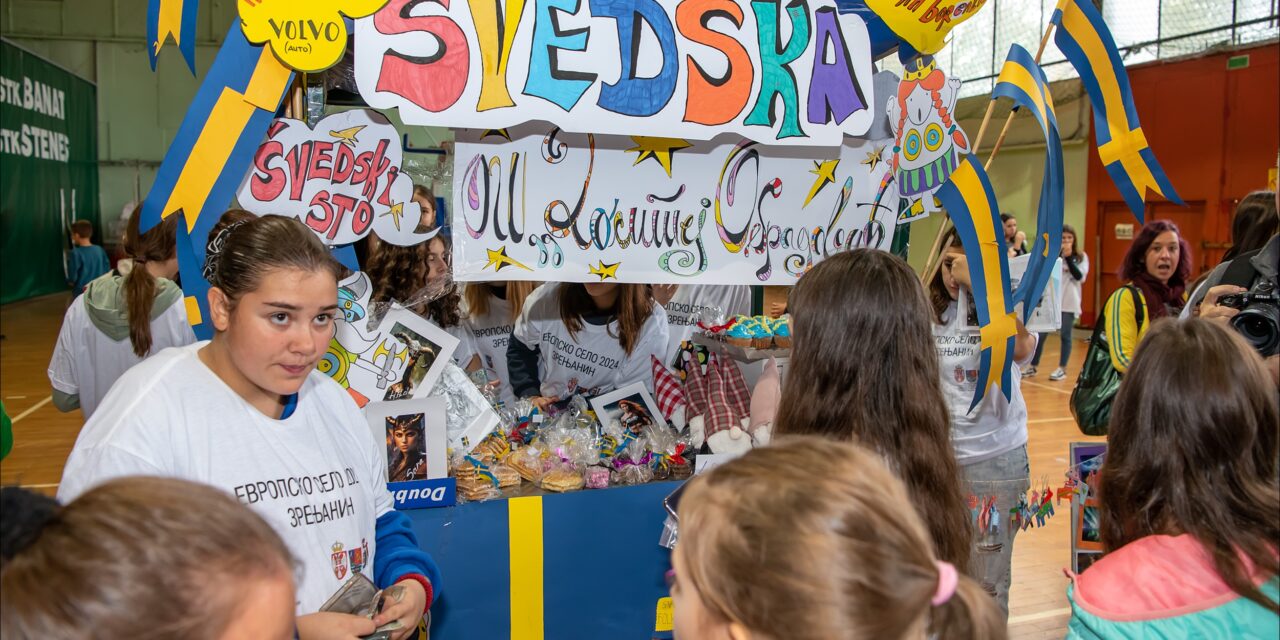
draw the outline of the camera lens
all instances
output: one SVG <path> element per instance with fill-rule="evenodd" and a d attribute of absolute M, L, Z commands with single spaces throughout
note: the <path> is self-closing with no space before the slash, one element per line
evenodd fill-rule
<path fill-rule="evenodd" d="M 1280 316 L 1275 306 L 1248 308 L 1233 318 L 1231 324 L 1259 353 L 1265 357 L 1280 353 Z"/>

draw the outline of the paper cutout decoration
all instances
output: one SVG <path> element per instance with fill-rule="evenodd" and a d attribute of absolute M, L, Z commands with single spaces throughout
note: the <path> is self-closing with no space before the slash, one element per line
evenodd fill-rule
<path fill-rule="evenodd" d="M 952 28 L 970 18 L 986 5 L 987 0 L 965 0 L 946 2 L 934 0 L 865 0 L 865 4 L 900 38 L 918 52 L 926 54 L 935 54 L 946 45 L 946 37 Z"/>
<path fill-rule="evenodd" d="M 937 193 L 953 220 L 967 257 L 970 280 L 981 331 L 979 378 L 970 412 L 982 401 L 991 386 L 998 383 L 1006 399 L 1010 399 L 1012 358 L 1017 331 L 1011 291 L 1007 250 L 997 202 L 989 180 L 976 156 L 968 154 L 947 182 Z"/>
<path fill-rule="evenodd" d="M 197 340 L 211 340 L 215 331 L 211 321 L 208 300 L 209 283 L 203 275 L 204 259 L 196 257 L 195 246 L 196 242 L 191 238 L 186 224 L 179 223 L 176 233 L 176 253 L 187 315 L 187 319 Z"/>
<path fill-rule="evenodd" d="M 147 16 L 147 51 L 151 68 L 154 72 L 159 52 L 171 35 L 192 74 L 195 75 L 195 55 L 196 33 L 199 0 L 149 0 Z"/>
<path fill-rule="evenodd" d="M 758 284 L 793 284 L 809 267 L 834 253 L 855 248 L 889 248 L 895 228 L 897 189 L 891 183 L 881 205 L 875 200 L 888 171 L 888 141 L 848 140 L 839 148 L 800 148 L 742 142 L 696 142 L 674 154 L 671 176 L 658 162 L 646 160 L 637 164 L 631 137 L 569 134 L 541 122 L 510 128 L 510 140 L 472 130 L 458 132 L 454 160 L 453 252 L 454 278 L 460 281 L 509 280 L 647 283 Z M 831 182 L 814 192 L 815 165 L 829 167 Z M 871 154 L 883 159 L 870 165 L 864 161 Z"/>
<path fill-rule="evenodd" d="M 1058 264 L 1064 219 L 1064 168 L 1061 142 L 1051 93 L 1045 75 L 1030 53 L 1019 45 L 1013 44 L 994 88 L 992 99 L 1006 97 L 1013 100 L 1017 108 L 1030 110 L 1040 125 L 1046 141 L 1045 171 L 1042 180 L 1036 225 L 1037 235 L 1031 251 L 1029 263 L 1020 285 L 1014 292 L 1014 304 L 1022 303 L 1022 319 L 1025 325 L 1035 310 L 1049 280 L 1060 272 Z"/>
<path fill-rule="evenodd" d="M 238 25 L 232 25 L 221 48 L 187 112 L 175 138 L 167 151 L 142 208 L 141 230 L 148 230 L 163 218 L 183 211 L 197 259 L 202 261 L 208 233 L 228 206 L 294 75 L 267 49 L 253 46 L 247 41 Z"/>
<path fill-rule="evenodd" d="M 1140 124 L 1129 80 L 1114 40 L 1102 17 L 1090 1 L 1061 0 L 1051 22 L 1056 26 L 1055 43 L 1077 72 L 1088 93 L 1094 116 L 1094 129 L 1099 158 L 1129 207 L 1139 222 L 1144 223 L 1146 190 L 1150 189 L 1176 204 L 1184 205 L 1148 144 Z"/>
<path fill-rule="evenodd" d="M 937 209 L 935 194 L 946 181 L 970 147 L 967 137 L 952 116 L 962 81 L 946 74 L 932 56 L 921 56 L 908 63 L 896 95 L 887 101 L 889 125 L 894 135 L 892 169 L 905 209 L 897 222 L 904 223 L 925 217 Z"/>
<path fill-rule="evenodd" d="M 354 19 L 371 15 L 385 4 L 388 0 L 238 0 L 237 5 L 245 37 L 254 44 L 265 44 L 289 68 L 308 73 L 321 71 L 332 66 L 341 60 L 347 44 L 348 32 L 343 16 Z"/>
<path fill-rule="evenodd" d="M 770 144 L 839 145 L 844 135 L 864 135 L 873 119 L 871 40 L 861 16 L 838 12 L 835 0 L 784 3 L 776 1 L 688 0 L 680 2 L 597 0 L 506 0 L 502 2 L 428 2 L 393 0 L 372 16 L 355 21 L 355 75 L 362 99 L 376 109 L 397 108 L 405 124 L 495 130 L 533 121 L 549 122 L 571 132 L 704 140 L 726 132 Z"/>
<path fill-rule="evenodd" d="M 420 243 L 434 234 L 420 228 L 420 209 L 412 200 L 413 179 L 401 171 L 403 152 L 398 131 L 384 116 L 369 110 L 358 109 L 327 116 L 312 129 L 303 121 L 283 118 L 273 121 L 253 158 L 252 166 L 240 185 L 236 198 L 243 208 L 260 215 L 273 214 L 295 217 L 305 223 L 328 245 L 348 245 L 376 231 L 380 239 L 397 245 L 408 246 Z"/>
<path fill-rule="evenodd" d="M 425 319 L 395 304 L 373 329 L 368 326 L 372 288 L 368 276 L 361 271 L 339 282 L 339 320 L 328 350 L 317 366 L 318 370 L 332 378 L 345 388 L 361 408 L 371 401 L 387 401 L 427 396 L 458 345 L 458 339 Z"/>

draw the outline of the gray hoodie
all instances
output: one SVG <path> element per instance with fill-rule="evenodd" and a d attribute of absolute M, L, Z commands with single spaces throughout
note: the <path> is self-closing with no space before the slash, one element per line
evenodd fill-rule
<path fill-rule="evenodd" d="M 87 286 L 83 295 L 85 308 L 88 316 L 94 326 L 113 340 L 119 341 L 129 338 L 129 328 L 125 290 L 125 276 L 111 272 L 93 281 Z M 183 298 L 182 290 L 172 281 L 164 278 L 157 278 L 157 290 L 150 316 L 150 320 L 155 320 L 174 304 L 179 303 Z"/>

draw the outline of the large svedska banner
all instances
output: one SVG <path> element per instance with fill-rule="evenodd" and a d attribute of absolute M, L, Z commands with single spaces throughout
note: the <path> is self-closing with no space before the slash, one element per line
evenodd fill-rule
<path fill-rule="evenodd" d="M 391 0 L 376 13 L 356 21 L 355 74 L 361 96 L 371 107 L 397 108 L 405 124 L 494 129 L 543 120 L 570 132 L 663 136 L 705 140 L 726 132 L 768 144 L 839 145 L 844 135 L 863 135 L 871 124 L 873 105 L 884 103 L 872 96 L 871 52 L 867 28 L 859 16 L 838 13 L 833 0 L 494 0 L 479 2 L 422 2 L 418 0 Z"/>
<path fill-rule="evenodd" d="M 861 247 L 889 248 L 896 225 L 898 194 L 890 175 L 891 141 L 847 140 L 839 149 L 766 146 L 750 141 L 691 142 L 678 139 L 567 134 L 551 125 L 534 123 L 505 131 L 459 131 L 454 170 L 453 269 L 457 280 L 615 281 L 636 283 L 793 284 L 808 268 L 835 252 Z"/>

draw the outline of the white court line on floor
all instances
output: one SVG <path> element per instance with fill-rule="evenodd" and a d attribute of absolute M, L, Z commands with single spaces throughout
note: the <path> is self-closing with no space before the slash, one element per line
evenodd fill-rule
<path fill-rule="evenodd" d="M 1027 422 L 1028 424 L 1032 424 L 1049 423 L 1063 421 L 1073 421 L 1074 417 L 1068 416 L 1067 417 L 1051 418 L 1045 418 L 1029 420 Z"/>
<path fill-rule="evenodd" d="M 1008 624 L 1010 625 L 1050 618 L 1070 614 L 1071 608 L 1063 608 L 1061 609 L 1044 611 L 1036 613 L 1013 617 L 1008 620 Z"/>
<path fill-rule="evenodd" d="M 1069 389 L 1065 389 L 1058 387 L 1046 385 L 1029 381 L 1024 378 L 1020 383 L 1068 395 L 1071 395 L 1072 391 Z"/>
<path fill-rule="evenodd" d="M 5 398 L 6 400 L 25 399 L 28 397 L 24 395 L 19 395 L 21 396 L 9 396 Z"/>
<path fill-rule="evenodd" d="M 50 483 L 48 484 L 34 484 L 20 485 L 24 488 L 35 489 L 39 489 L 54 488 L 58 487 L 60 483 Z"/>
<path fill-rule="evenodd" d="M 37 410 L 46 404 L 50 403 L 52 399 L 51 395 L 35 405 L 22 412 L 11 419 L 11 423 L 15 424 L 20 420 Z"/>

